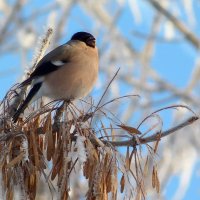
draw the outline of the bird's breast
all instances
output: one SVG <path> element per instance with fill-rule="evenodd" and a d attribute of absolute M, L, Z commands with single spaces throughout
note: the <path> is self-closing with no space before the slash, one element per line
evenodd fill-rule
<path fill-rule="evenodd" d="M 75 99 L 83 97 L 87 95 L 92 89 L 97 79 L 98 73 L 98 57 L 80 56 L 68 63 L 67 63 L 62 67 L 55 72 L 48 75 L 46 77 L 42 87 L 43 92 L 46 96 L 51 98 L 55 100 L 58 99 Z"/>

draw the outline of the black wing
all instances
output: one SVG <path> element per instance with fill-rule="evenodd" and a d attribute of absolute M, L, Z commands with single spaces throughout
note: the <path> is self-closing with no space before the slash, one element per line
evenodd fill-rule
<path fill-rule="evenodd" d="M 45 62 L 40 65 L 40 66 L 35 69 L 28 79 L 27 79 L 20 84 L 20 87 L 30 84 L 31 84 L 32 80 L 35 78 L 46 75 L 52 72 L 57 70 L 57 69 L 61 67 L 59 66 L 57 66 L 52 63 L 53 62 L 47 61 L 49 62 Z"/>
<path fill-rule="evenodd" d="M 29 78 L 22 82 L 19 87 L 22 87 L 26 85 L 31 84 L 32 80 L 38 77 L 40 77 L 48 74 L 59 69 L 59 68 L 63 66 L 54 64 L 56 60 L 57 61 L 60 61 L 64 63 L 70 62 L 68 57 L 69 53 L 68 53 L 70 46 L 68 45 L 63 45 L 58 47 L 49 53 L 44 57 L 42 58 L 38 64 L 35 69 L 31 74 Z"/>

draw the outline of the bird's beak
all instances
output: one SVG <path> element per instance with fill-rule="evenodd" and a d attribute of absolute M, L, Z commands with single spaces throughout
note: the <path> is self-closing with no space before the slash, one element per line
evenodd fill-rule
<path fill-rule="evenodd" d="M 87 39 L 87 44 L 92 47 L 95 48 L 96 41 L 94 37 L 91 37 Z"/>

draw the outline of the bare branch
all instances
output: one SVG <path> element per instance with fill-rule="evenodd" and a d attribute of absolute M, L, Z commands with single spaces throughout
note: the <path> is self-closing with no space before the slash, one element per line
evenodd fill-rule
<path fill-rule="evenodd" d="M 135 140 L 135 137 L 130 139 L 131 140 L 121 141 L 102 141 L 105 143 L 109 143 L 115 147 L 130 146 L 135 147 L 137 145 L 145 144 L 159 140 L 164 137 L 177 131 L 183 128 L 192 124 L 199 119 L 197 116 L 194 116 L 187 119 L 183 122 L 172 128 L 162 132 L 158 132 L 154 134 L 151 136 L 143 138 L 138 137 L 139 143 Z"/>
<path fill-rule="evenodd" d="M 174 25 L 187 39 L 192 45 L 198 49 L 200 48 L 200 42 L 199 38 L 196 37 L 193 32 L 192 32 L 187 28 L 185 24 L 184 24 L 168 11 L 158 2 L 160 1 L 152 0 L 148 0 L 149 4 L 150 2 L 152 6 L 157 10 L 162 13 L 165 17 L 171 21 Z"/>

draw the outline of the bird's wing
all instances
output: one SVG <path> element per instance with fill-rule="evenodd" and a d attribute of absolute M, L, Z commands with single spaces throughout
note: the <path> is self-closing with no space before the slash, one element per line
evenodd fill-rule
<path fill-rule="evenodd" d="M 71 46 L 67 44 L 66 44 L 58 47 L 49 53 L 40 60 L 35 69 L 30 75 L 30 77 L 24 81 L 18 86 L 21 87 L 22 87 L 31 83 L 33 79 L 41 77 L 59 69 L 61 67 L 66 63 L 70 62 L 70 58 L 71 52 L 70 54 Z"/>

